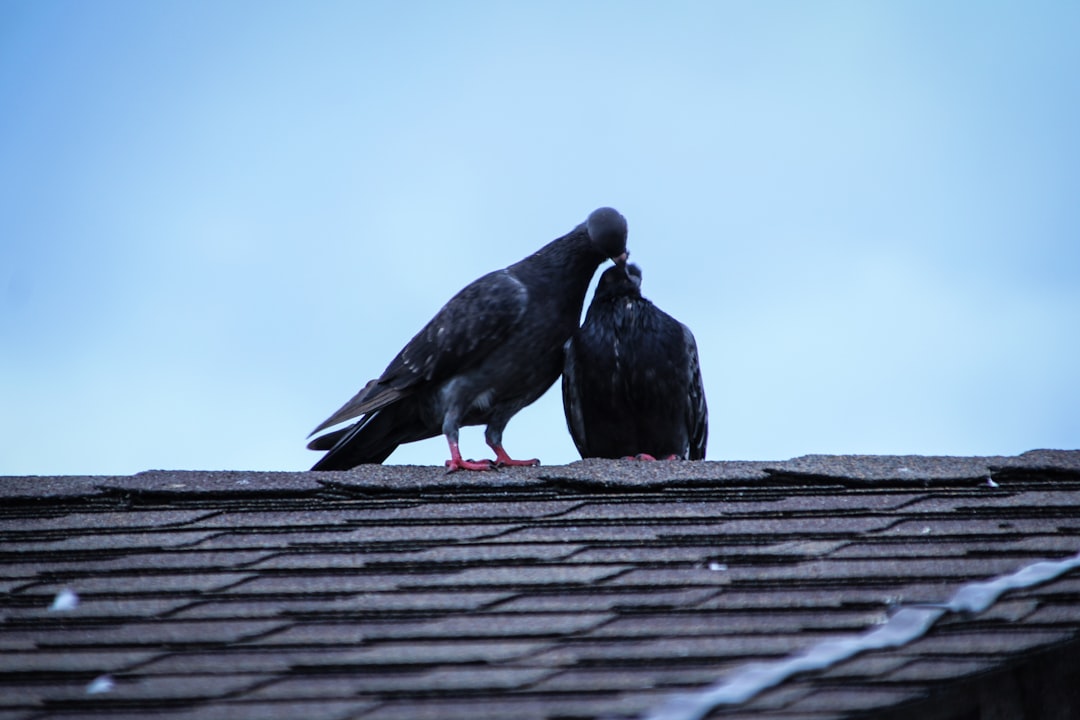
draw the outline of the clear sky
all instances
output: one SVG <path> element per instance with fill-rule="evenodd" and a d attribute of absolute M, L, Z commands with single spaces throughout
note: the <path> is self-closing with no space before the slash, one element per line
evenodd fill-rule
<path fill-rule="evenodd" d="M 109 474 L 150 468 L 304 470 L 319 456 L 304 449 L 305 435 L 375 375 L 450 296 L 475 277 L 518 260 L 578 224 L 595 206 L 614 205 L 629 219 L 632 257 L 644 270 L 644 295 L 691 327 L 698 340 L 711 419 L 709 459 L 784 459 L 806 453 L 1014 454 L 1037 447 L 1080 448 L 1080 4 L 1064 2 L 629 2 L 320 2 L 4 0 L 0 10 L 0 474 Z M 556 464 L 576 459 L 556 388 L 511 421 L 504 438 L 510 454 Z M 389 462 L 440 464 L 449 454 L 440 438 L 400 448 Z M 466 428 L 461 441 L 466 457 L 489 457 L 480 429 Z"/>

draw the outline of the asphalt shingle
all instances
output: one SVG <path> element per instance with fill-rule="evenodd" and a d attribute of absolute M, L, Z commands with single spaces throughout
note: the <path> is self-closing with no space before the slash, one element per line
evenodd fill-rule
<path fill-rule="evenodd" d="M 586 461 L 563 467 L 517 468 L 479 475 L 405 466 L 372 466 L 341 473 L 149 472 L 129 477 L 0 478 L 0 720 L 42 720 L 152 715 L 168 720 L 226 718 L 523 718 L 658 718 L 673 694 L 693 698 L 753 663 L 784 661 L 813 647 L 881 628 L 899 608 L 946 602 L 961 586 L 1080 553 L 1080 452 L 1076 451 L 1036 451 L 1012 458 L 812 456 L 774 463 Z M 1080 666 L 1080 578 L 1074 570 L 1035 587 L 1012 590 L 980 614 L 945 614 L 923 637 L 787 678 L 735 705 L 702 706 L 709 717 L 974 719 L 988 701 L 1021 714 L 1080 711 L 1080 692 L 1055 679 Z M 48 609 L 65 589 L 78 594 L 68 610 Z"/>

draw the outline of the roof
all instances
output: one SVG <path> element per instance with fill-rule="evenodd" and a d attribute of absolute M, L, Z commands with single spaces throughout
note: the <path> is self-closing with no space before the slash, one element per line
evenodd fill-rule
<path fill-rule="evenodd" d="M 1013 717 L 1063 717 L 1080 703 L 1074 678 L 1080 665 L 1080 451 L 1033 451 L 1013 458 L 809 456 L 785 462 L 684 462 L 584 461 L 570 465 L 448 475 L 435 467 L 365 466 L 342 473 L 187 472 L 153 471 L 125 477 L 0 477 L 0 720 L 103 717 L 218 718 L 439 718 L 807 718 L 877 717 L 976 718 L 991 705 Z"/>

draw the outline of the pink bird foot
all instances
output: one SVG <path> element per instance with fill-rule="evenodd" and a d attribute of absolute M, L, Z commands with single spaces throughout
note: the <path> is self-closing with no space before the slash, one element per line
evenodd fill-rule
<path fill-rule="evenodd" d="M 495 468 L 495 462 L 490 460 L 483 460 L 479 461 L 469 460 L 465 460 L 461 456 L 458 443 L 449 440 L 449 445 L 451 454 L 451 458 L 444 462 L 448 472 L 453 472 L 459 470 L 482 471 L 491 470 Z"/>
<path fill-rule="evenodd" d="M 492 446 L 496 454 L 495 465 L 500 467 L 509 466 L 536 466 L 540 465 L 539 459 L 517 460 L 511 458 L 501 445 Z"/>

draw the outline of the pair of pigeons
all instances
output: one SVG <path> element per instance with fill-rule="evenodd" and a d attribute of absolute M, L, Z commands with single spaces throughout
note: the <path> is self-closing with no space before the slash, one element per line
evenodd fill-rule
<path fill-rule="evenodd" d="M 581 457 L 705 458 L 707 411 L 695 341 L 689 329 L 640 296 L 641 269 L 627 262 L 627 220 L 613 208 L 599 208 L 584 223 L 517 263 L 479 278 L 455 295 L 390 363 L 380 377 L 373 380 L 311 434 L 358 417 L 354 424 L 317 437 L 307 447 L 327 451 L 312 470 L 345 470 L 364 463 L 382 463 L 398 445 L 444 434 L 450 447 L 449 470 L 485 470 L 496 466 L 537 465 L 539 460 L 513 460 L 502 447 L 502 433 L 511 417 L 541 396 L 561 374 L 566 421 Z M 495 453 L 494 460 L 463 460 L 459 447 L 459 428 L 486 423 L 485 440 Z M 602 274 L 583 326 L 577 327 L 587 288 L 596 269 L 608 257 L 616 263 Z"/>

